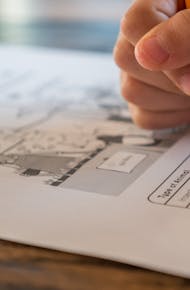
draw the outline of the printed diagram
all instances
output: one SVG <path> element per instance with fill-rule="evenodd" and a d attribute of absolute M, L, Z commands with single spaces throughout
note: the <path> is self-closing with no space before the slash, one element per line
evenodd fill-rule
<path fill-rule="evenodd" d="M 138 129 L 132 124 L 130 116 L 126 106 L 119 98 L 115 85 L 110 83 L 99 86 L 90 85 L 74 86 L 67 85 L 59 76 L 55 76 L 39 80 L 35 83 L 35 79 L 32 73 L 26 72 L 25 77 L 29 84 L 24 90 L 19 82 L 21 76 L 9 73 L 18 81 L 13 89 L 0 83 L 0 92 L 2 89 L 4 98 L 0 99 L 1 109 L 0 146 L 0 168 L 9 168 L 22 178 L 42 178 L 44 183 L 56 187 L 64 187 L 105 194 L 118 195 L 139 176 L 164 152 L 176 141 L 177 135 L 170 133 L 170 139 L 167 135 L 155 134 Z M 136 164 L 135 168 L 128 173 L 119 166 L 121 172 L 100 165 L 120 151 L 128 151 L 122 155 L 137 161 L 137 156 L 144 156 L 140 162 Z"/>

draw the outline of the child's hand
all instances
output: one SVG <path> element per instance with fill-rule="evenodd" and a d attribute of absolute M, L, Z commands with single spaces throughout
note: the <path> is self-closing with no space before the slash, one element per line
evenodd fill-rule
<path fill-rule="evenodd" d="M 177 13 L 177 0 L 137 0 L 126 14 L 122 20 L 120 34 L 114 52 L 116 62 L 122 70 L 121 75 L 121 87 L 122 95 L 128 100 L 133 119 L 140 126 L 144 128 L 160 128 L 171 127 L 190 123 L 190 9 L 184 10 Z"/>

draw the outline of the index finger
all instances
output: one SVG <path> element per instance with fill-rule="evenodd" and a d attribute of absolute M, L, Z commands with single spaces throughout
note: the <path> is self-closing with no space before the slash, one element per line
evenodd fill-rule
<path fill-rule="evenodd" d="M 145 0 L 136 0 L 129 10 L 125 13 L 121 22 L 121 31 L 125 36 L 131 44 L 135 46 L 140 39 L 149 31 L 154 27 L 164 21 L 167 20 L 175 14 L 178 10 L 178 4 L 179 4 L 178 0 Z"/>

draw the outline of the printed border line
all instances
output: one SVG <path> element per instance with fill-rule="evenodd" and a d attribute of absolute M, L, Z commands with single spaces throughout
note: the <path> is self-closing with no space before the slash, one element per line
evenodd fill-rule
<path fill-rule="evenodd" d="M 180 189 L 190 180 L 190 176 L 166 202 L 164 203 L 164 205 L 168 205 L 169 207 L 170 205 L 168 205 L 169 201 L 179 192 Z M 171 205 L 172 206 L 172 205 Z M 177 207 L 177 206 L 176 207 Z"/>
<path fill-rule="evenodd" d="M 168 175 L 160 185 L 156 187 L 156 188 L 148 197 L 148 201 L 153 204 L 160 205 L 165 205 L 169 206 L 171 205 L 166 204 L 169 202 L 162 204 L 162 203 L 152 201 L 151 198 L 162 185 L 177 171 L 190 157 L 190 153 L 175 169 L 175 170 L 172 171 L 170 175 Z M 173 207 L 177 207 L 179 206 L 170 206 Z"/>

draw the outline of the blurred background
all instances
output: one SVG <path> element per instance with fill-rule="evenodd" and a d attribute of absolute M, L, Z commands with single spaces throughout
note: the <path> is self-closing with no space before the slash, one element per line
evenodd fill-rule
<path fill-rule="evenodd" d="M 118 32 L 120 19 L 133 0 L 45 0 L 0 0 L 0 41 L 5 43 L 30 45 L 85 50 L 105 52 L 111 52 L 113 48 Z"/>

